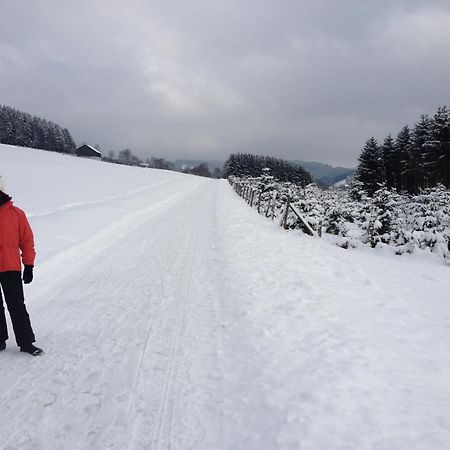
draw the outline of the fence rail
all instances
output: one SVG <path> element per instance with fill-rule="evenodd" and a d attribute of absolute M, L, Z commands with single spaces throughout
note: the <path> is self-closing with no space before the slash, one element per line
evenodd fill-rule
<path fill-rule="evenodd" d="M 276 216 L 276 197 L 277 193 L 275 191 L 270 197 L 270 192 L 255 188 L 235 179 L 228 179 L 231 185 L 237 194 L 245 200 L 252 208 L 256 206 L 258 213 L 263 214 L 267 217 L 274 220 Z M 318 236 L 319 234 L 312 227 L 292 203 L 288 195 L 284 195 L 282 199 L 284 205 L 284 209 L 281 214 L 281 218 L 280 225 L 285 229 L 289 229 L 288 220 L 291 212 L 293 214 L 300 225 L 300 229 L 310 236 Z M 269 194 L 267 202 L 264 202 L 263 195 L 264 193 Z"/>

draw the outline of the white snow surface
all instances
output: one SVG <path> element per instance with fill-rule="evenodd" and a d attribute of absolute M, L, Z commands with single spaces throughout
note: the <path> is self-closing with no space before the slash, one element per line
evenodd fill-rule
<path fill-rule="evenodd" d="M 17 351 L 11 329 L 7 349 L 0 353 L 0 449 L 249 449 L 450 449 L 450 269 L 436 258 L 397 256 L 371 249 L 346 250 L 296 232 L 286 232 L 248 207 L 232 190 L 229 183 L 165 171 L 121 166 L 42 151 L 0 145 L 0 172 L 16 205 L 25 210 L 35 233 L 38 256 L 33 284 L 25 286 L 26 300 L 39 345 L 46 353 L 35 358 Z"/>

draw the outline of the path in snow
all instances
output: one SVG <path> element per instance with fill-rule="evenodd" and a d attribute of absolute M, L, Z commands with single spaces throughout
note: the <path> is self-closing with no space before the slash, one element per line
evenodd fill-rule
<path fill-rule="evenodd" d="M 448 351 L 450 319 L 448 267 L 418 258 L 397 258 L 371 251 L 345 251 L 320 240 L 285 232 L 248 208 L 226 183 L 186 177 L 116 197 L 102 196 L 70 208 L 71 202 L 44 215 L 35 210 L 32 222 L 38 234 L 50 236 L 55 222 L 61 239 L 45 250 L 42 264 L 36 268 L 36 280 L 27 290 L 27 299 L 40 344 L 48 351 L 42 358 L 31 358 L 17 352 L 10 339 L 7 350 L 1 353 L 0 436 L 2 449 L 128 448 L 133 449 L 364 449 L 444 449 L 450 440 L 450 357 Z"/>
<path fill-rule="evenodd" d="M 173 414 L 174 404 L 179 404 L 180 385 L 188 384 L 189 370 L 187 363 L 186 342 L 203 338 L 185 334 L 187 317 L 196 304 L 196 320 L 211 324 L 207 317 L 213 312 L 214 302 L 210 282 L 215 274 L 210 274 L 211 244 L 215 239 L 210 217 L 213 190 L 206 184 L 196 185 L 191 190 L 169 196 L 166 200 L 125 217 L 98 235 L 49 261 L 42 269 L 52 288 L 44 290 L 28 301 L 37 303 L 32 313 L 34 325 L 47 352 L 43 358 L 25 359 L 10 346 L 2 355 L 2 366 L 9 370 L 1 375 L 3 388 L 0 407 L 14 412 L 14 427 L 7 421 L 0 422 L 0 431 L 5 447 L 18 448 L 168 448 L 170 439 L 184 448 L 197 444 L 205 432 L 195 410 L 189 403 L 190 416 Z M 191 427 L 184 427 L 185 422 L 196 423 Z M 56 276 L 57 282 L 49 281 Z"/>

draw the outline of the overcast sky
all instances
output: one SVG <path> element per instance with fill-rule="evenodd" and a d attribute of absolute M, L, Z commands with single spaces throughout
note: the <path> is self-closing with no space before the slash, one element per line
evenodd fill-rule
<path fill-rule="evenodd" d="M 126 1 L 106 0 L 0 0 L 0 103 L 55 121 L 70 130 L 77 143 L 99 144 L 104 153 L 129 148 L 139 156 L 160 156 L 168 159 L 187 158 L 226 159 L 231 152 L 249 152 L 354 167 L 364 142 L 370 135 L 382 140 L 389 132 L 396 134 L 404 124 L 413 124 L 421 113 L 433 114 L 440 105 L 450 105 L 450 1 L 382 0 L 131 0 Z"/>

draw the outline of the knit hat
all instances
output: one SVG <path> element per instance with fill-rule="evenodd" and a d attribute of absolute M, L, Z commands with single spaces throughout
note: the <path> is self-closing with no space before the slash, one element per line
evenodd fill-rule
<path fill-rule="evenodd" d="M 5 192 L 5 185 L 2 177 L 0 174 L 0 191 Z"/>

